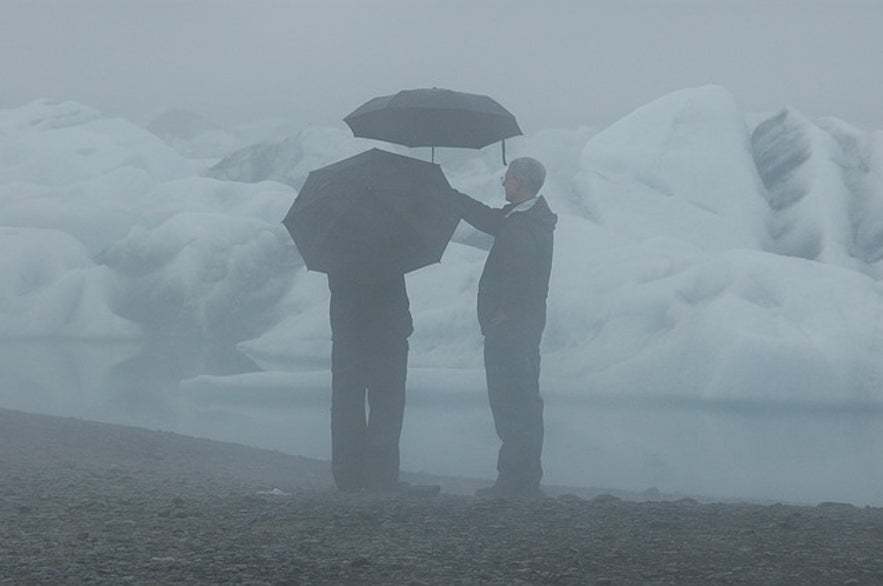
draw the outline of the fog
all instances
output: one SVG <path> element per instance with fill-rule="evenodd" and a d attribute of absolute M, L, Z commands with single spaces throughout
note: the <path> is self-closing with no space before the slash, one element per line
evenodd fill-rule
<path fill-rule="evenodd" d="M 280 116 L 300 126 L 340 124 L 341 118 L 370 97 L 412 87 L 448 87 L 492 95 L 517 114 L 526 133 L 549 127 L 605 126 L 655 98 L 680 88 L 716 84 L 727 87 L 748 111 L 769 112 L 788 104 L 812 117 L 832 115 L 869 130 L 883 129 L 883 80 L 878 74 L 883 46 L 879 33 L 883 4 L 872 0 L 804 0 L 799 2 L 758 0 L 541 0 L 261 0 L 154 0 L 147 2 L 108 0 L 6 0 L 0 25 L 0 78 L 5 80 L 0 107 L 18 106 L 37 98 L 72 99 L 142 123 L 169 109 L 180 108 L 202 113 L 221 125 Z"/>
<path fill-rule="evenodd" d="M 515 114 L 526 135 L 506 141 L 510 156 L 537 156 L 550 170 L 543 192 L 559 218 L 548 327 L 543 342 L 543 392 L 546 402 L 545 482 L 730 498 L 883 505 L 883 370 L 878 357 L 883 344 L 883 160 L 879 24 L 883 5 L 876 2 L 535 2 L 329 1 L 11 2 L 0 21 L 0 74 L 6 78 L 0 111 L 0 407 L 165 429 L 322 458 L 330 457 L 328 287 L 323 275 L 306 271 L 281 221 L 309 171 L 374 147 L 428 159 L 428 152 L 354 138 L 340 120 L 368 98 L 410 87 L 436 86 L 490 94 Z M 492 478 L 497 444 L 486 399 L 474 298 L 486 251 L 462 223 L 440 263 L 407 275 L 414 320 L 402 456 L 405 469 Z M 436 156 L 452 185 L 492 204 L 501 204 L 499 146 L 479 150 L 440 149 Z M 171 108 L 191 112 L 156 125 L 156 118 Z M 202 115 L 217 123 L 183 129 Z"/>

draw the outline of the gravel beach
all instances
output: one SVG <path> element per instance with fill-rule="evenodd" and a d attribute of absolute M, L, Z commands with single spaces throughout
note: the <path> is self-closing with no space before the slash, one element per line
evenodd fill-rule
<path fill-rule="evenodd" d="M 814 506 L 706 502 L 693 499 L 549 487 L 546 500 L 478 499 L 469 495 L 483 482 L 467 479 L 404 475 L 410 481 L 442 484 L 439 497 L 343 495 L 333 491 L 328 462 L 163 432 L 0 410 L 0 584 L 380 584 L 401 585 L 438 584 L 718 584 L 883 585 L 883 509 L 828 502 Z"/>

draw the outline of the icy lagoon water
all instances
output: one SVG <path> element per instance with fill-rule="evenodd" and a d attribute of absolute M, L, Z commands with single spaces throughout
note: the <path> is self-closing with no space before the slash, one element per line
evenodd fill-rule
<path fill-rule="evenodd" d="M 543 381 L 546 408 L 545 483 L 643 491 L 654 486 L 659 491 L 725 499 L 751 499 L 811 503 L 834 501 L 883 507 L 883 411 L 864 407 L 705 402 L 694 400 L 586 396 L 559 384 L 547 374 Z M 4 342 L 0 351 L 0 407 L 158 429 L 326 459 L 330 455 L 328 374 L 324 364 L 305 364 L 299 374 L 260 373 L 241 356 L 208 351 L 186 340 L 168 340 L 145 347 L 115 344 Z M 402 445 L 403 467 L 409 470 L 481 478 L 493 477 L 497 443 L 485 397 L 482 371 L 429 371 L 412 368 Z"/>

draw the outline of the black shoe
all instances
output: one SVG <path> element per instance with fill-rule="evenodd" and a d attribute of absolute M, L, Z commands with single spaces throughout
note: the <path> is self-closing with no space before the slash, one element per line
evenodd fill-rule
<path fill-rule="evenodd" d="M 493 498 L 504 497 L 530 499 L 542 499 L 546 497 L 545 493 L 538 487 L 532 486 L 528 487 L 524 486 L 514 486 L 495 483 L 494 485 L 476 490 L 475 496 L 481 498 Z"/>

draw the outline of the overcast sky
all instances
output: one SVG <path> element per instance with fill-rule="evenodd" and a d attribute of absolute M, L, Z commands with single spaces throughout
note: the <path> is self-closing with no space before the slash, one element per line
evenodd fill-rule
<path fill-rule="evenodd" d="M 883 0 L 108 0 L 0 0 L 0 107 L 15 107 L 37 98 L 70 99 L 143 123 L 172 107 L 197 111 L 220 123 L 239 123 L 271 117 L 285 117 L 299 124 L 334 124 L 367 99 L 406 88 L 435 86 L 489 94 L 515 113 L 526 133 L 547 127 L 606 126 L 639 106 L 674 90 L 713 83 L 726 87 L 747 112 L 771 112 L 789 104 L 810 117 L 835 116 L 867 130 L 883 130 Z"/>

